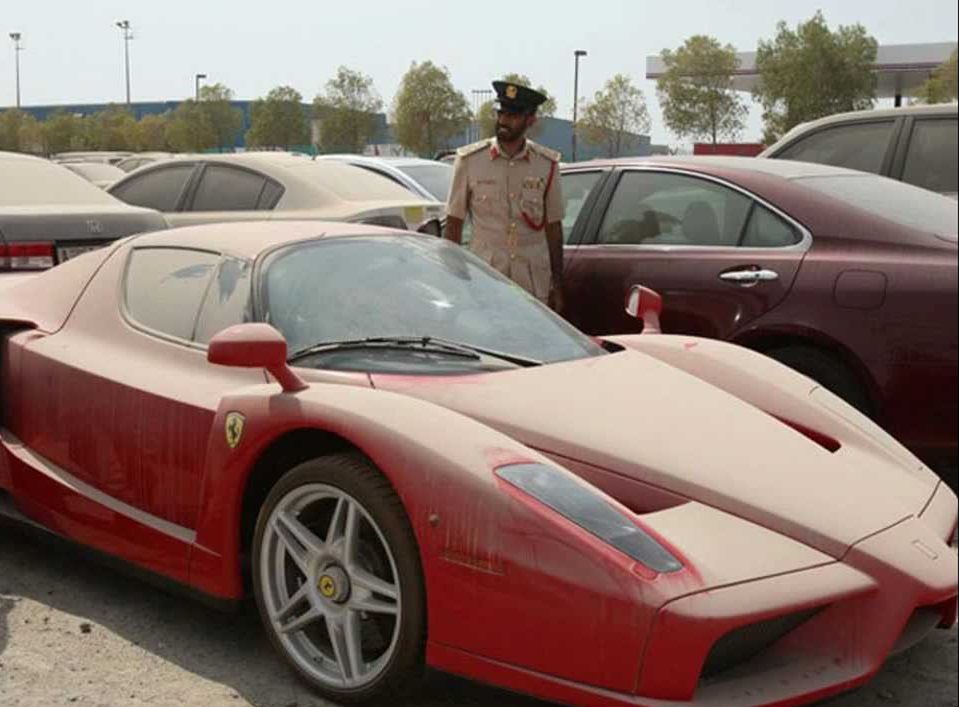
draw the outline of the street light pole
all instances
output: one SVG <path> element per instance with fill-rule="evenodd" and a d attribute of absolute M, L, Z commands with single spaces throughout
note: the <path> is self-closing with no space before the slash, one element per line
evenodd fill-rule
<path fill-rule="evenodd" d="M 572 157 L 571 161 L 575 162 L 577 158 L 577 127 L 578 105 L 578 85 L 579 63 L 580 58 L 587 55 L 586 50 L 574 50 L 574 98 L 573 111 L 572 134 Z"/>
<path fill-rule="evenodd" d="M 131 102 L 130 83 L 129 41 L 133 38 L 130 22 L 129 20 L 120 20 L 115 23 L 122 31 L 124 43 L 125 69 L 126 99 L 126 103 L 128 108 Z"/>
<path fill-rule="evenodd" d="M 16 96 L 16 106 L 19 111 L 21 104 L 20 79 L 20 53 L 23 49 L 20 43 L 22 36 L 20 32 L 12 32 L 8 35 L 14 43 L 15 61 Z"/>
<path fill-rule="evenodd" d="M 474 119 L 471 131 L 475 130 L 474 134 L 470 136 L 470 142 L 474 142 L 481 139 L 480 130 L 480 118 L 478 114 L 479 108 L 483 106 L 486 102 L 492 98 L 493 91 L 490 89 L 472 89 Z"/>
<path fill-rule="evenodd" d="M 200 97 L 200 83 L 201 79 L 206 79 L 208 75 L 200 73 L 195 74 L 195 101 L 199 103 Z"/>

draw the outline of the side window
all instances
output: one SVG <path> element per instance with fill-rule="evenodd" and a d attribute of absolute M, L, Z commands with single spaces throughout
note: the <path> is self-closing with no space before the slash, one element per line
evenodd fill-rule
<path fill-rule="evenodd" d="M 154 209 L 163 212 L 170 212 L 174 210 L 194 168 L 194 164 L 182 164 L 155 169 L 132 178 L 110 191 L 112 195 L 129 204 Z"/>
<path fill-rule="evenodd" d="M 216 271 L 206 295 L 196 326 L 194 339 L 199 343 L 206 344 L 219 332 L 233 325 L 251 321 L 252 317 L 251 304 L 251 274 L 252 268 L 249 262 L 228 257 L 224 257 Z"/>
<path fill-rule="evenodd" d="M 955 118 L 947 119 L 917 119 L 913 127 L 903 170 L 902 181 L 937 192 L 955 194 L 959 189 L 959 167 L 957 161 L 957 138 L 959 138 L 959 124 Z"/>
<path fill-rule="evenodd" d="M 272 210 L 277 204 L 284 191 L 284 189 L 279 184 L 268 179 L 264 185 L 257 205 L 257 209 L 262 210 Z"/>
<path fill-rule="evenodd" d="M 790 246 L 799 243 L 801 236 L 797 230 L 773 212 L 757 203 L 753 208 L 741 243 L 742 247 L 757 248 L 774 248 Z"/>
<path fill-rule="evenodd" d="M 894 121 L 890 120 L 836 126 L 820 130 L 800 139 L 775 155 L 776 158 L 810 162 L 848 168 L 876 174 L 880 174 L 894 127 Z"/>
<path fill-rule="evenodd" d="M 671 173 L 633 171 L 625 173 L 619 181 L 600 230 L 599 242 L 607 244 L 707 246 L 723 246 L 734 247 L 738 244 L 748 213 L 751 201 L 739 192 L 704 179 Z"/>
<path fill-rule="evenodd" d="M 264 176 L 247 170 L 213 164 L 207 166 L 196 190 L 190 210 L 195 212 L 206 211 L 251 211 L 257 209 L 261 193 L 267 180 Z"/>
<path fill-rule="evenodd" d="M 561 178 L 562 192 L 565 210 L 565 215 L 562 222 L 564 238 L 567 242 L 578 220 L 587 199 L 592 189 L 603 175 L 603 171 L 590 171 L 588 172 L 574 172 L 563 174 Z"/>
<path fill-rule="evenodd" d="M 168 248 L 144 248 L 133 250 L 127 269 L 124 284 L 124 298 L 128 314 L 134 321 L 153 330 L 186 340 L 191 340 L 200 305 L 219 259 L 219 254 L 202 251 Z"/>

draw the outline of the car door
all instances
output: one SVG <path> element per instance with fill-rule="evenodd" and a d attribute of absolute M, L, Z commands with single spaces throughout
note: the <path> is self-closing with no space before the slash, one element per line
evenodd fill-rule
<path fill-rule="evenodd" d="M 637 333 L 642 324 L 624 312 L 626 294 L 636 283 L 652 288 L 664 296 L 663 329 L 668 332 L 726 339 L 778 304 L 790 288 L 811 238 L 806 231 L 773 208 L 730 184 L 703 175 L 658 169 L 625 169 L 614 172 L 596 203 L 582 242 L 568 253 L 564 277 L 569 319 L 582 330 L 590 334 Z"/>
<path fill-rule="evenodd" d="M 903 138 L 892 169 L 892 178 L 955 198 L 959 189 L 959 120 L 954 116 L 919 116 L 909 119 L 903 129 Z"/>
<path fill-rule="evenodd" d="M 284 191 L 278 182 L 255 170 L 240 166 L 210 162 L 202 165 L 181 210 L 168 216 L 172 225 L 193 225 L 205 223 L 233 221 L 264 220 L 270 218 L 270 213 Z"/>

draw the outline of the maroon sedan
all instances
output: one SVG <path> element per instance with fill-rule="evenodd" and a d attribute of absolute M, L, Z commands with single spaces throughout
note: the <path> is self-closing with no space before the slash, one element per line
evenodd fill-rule
<path fill-rule="evenodd" d="M 562 173 L 565 200 L 567 316 L 578 328 L 592 334 L 635 333 L 642 325 L 624 312 L 623 301 L 631 285 L 642 284 L 661 292 L 664 302 L 663 331 L 719 338 L 758 350 L 808 375 L 870 415 L 929 464 L 943 471 L 954 487 L 957 449 L 957 204 L 945 197 L 881 177 L 823 165 L 743 158 L 702 157 L 600 161 L 566 165 Z"/>

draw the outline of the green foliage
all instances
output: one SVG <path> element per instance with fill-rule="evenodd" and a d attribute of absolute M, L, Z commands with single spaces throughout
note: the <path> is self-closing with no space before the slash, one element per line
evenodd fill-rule
<path fill-rule="evenodd" d="M 42 124 L 45 148 L 46 153 L 53 153 L 64 152 L 78 149 L 77 142 L 81 139 L 82 119 L 75 115 L 59 110 L 51 114 Z"/>
<path fill-rule="evenodd" d="M 959 95 L 957 88 L 957 79 L 959 75 L 957 71 L 957 57 L 959 50 L 954 50 L 949 59 L 939 66 L 925 82 L 916 90 L 914 97 L 918 102 L 931 104 L 955 101 Z"/>
<path fill-rule="evenodd" d="M 140 151 L 170 151 L 171 147 L 168 142 L 167 136 L 171 121 L 170 113 L 166 113 L 159 115 L 146 115 L 137 123 L 134 135 L 135 150 Z"/>
<path fill-rule="evenodd" d="M 247 147 L 290 149 L 292 147 L 308 144 L 310 137 L 307 115 L 302 106 L 302 97 L 293 87 L 281 86 L 271 90 L 264 99 L 255 100 L 251 108 L 251 127 L 246 136 Z"/>
<path fill-rule="evenodd" d="M 341 65 L 335 77 L 327 81 L 325 95 L 317 95 L 314 100 L 314 113 L 320 124 L 320 149 L 324 152 L 340 152 L 361 153 L 375 135 L 377 124 L 376 114 L 382 109 L 382 101 L 375 91 L 372 78 Z"/>
<path fill-rule="evenodd" d="M 448 147 L 451 139 L 466 128 L 470 119 L 470 111 L 466 97 L 454 88 L 447 69 L 438 67 L 429 61 L 419 64 L 415 62 L 404 76 L 394 101 L 393 119 L 396 138 L 403 147 L 415 153 L 425 156 L 432 156 L 438 149 Z"/>
<path fill-rule="evenodd" d="M 230 106 L 233 96 L 232 90 L 220 83 L 202 86 L 199 93 L 199 105 L 206 117 L 215 137 L 212 145 L 221 149 L 233 147 L 243 125 L 243 115 L 241 109 Z"/>
<path fill-rule="evenodd" d="M 650 121 L 643 94 L 632 82 L 628 76 L 618 74 L 606 82 L 602 90 L 596 92 L 593 101 L 586 104 L 577 128 L 578 132 L 590 143 L 604 146 L 609 157 L 618 157 L 633 148 L 636 142 L 635 135 L 649 132 Z"/>
<path fill-rule="evenodd" d="M 840 26 L 836 32 L 831 32 L 820 11 L 813 18 L 791 30 L 781 21 L 777 26 L 777 36 L 771 41 L 759 41 L 756 62 L 761 79 L 754 95 L 763 104 L 765 127 L 764 140 L 769 144 L 797 124 L 840 112 L 865 109 L 874 106 L 876 80 L 872 68 L 876 59 L 877 43 L 862 25 Z"/>
<path fill-rule="evenodd" d="M 36 121 L 27 113 L 18 109 L 12 108 L 0 113 L 0 150 L 16 152 L 21 151 L 29 151 L 30 147 L 28 143 L 33 136 L 34 128 Z"/>
<path fill-rule="evenodd" d="M 487 101 L 482 104 L 477 111 L 476 118 L 479 126 L 481 139 L 495 136 L 496 119 L 493 107 L 493 101 Z M 557 106 L 556 101 L 542 85 L 534 89 L 547 96 L 547 101 L 540 106 L 537 112 L 538 117 L 554 117 Z M 506 82 L 533 88 L 533 83 L 526 75 L 515 73 L 508 73 L 501 80 Z M 542 124 L 536 124 L 529 132 L 529 137 L 535 139 L 541 132 Z"/>
<path fill-rule="evenodd" d="M 97 150 L 130 150 L 134 149 L 136 121 L 132 114 L 124 107 L 113 105 L 85 119 L 87 138 L 90 144 L 90 149 Z"/>
<path fill-rule="evenodd" d="M 675 52 L 664 48 L 661 54 L 666 70 L 656 83 L 665 125 L 678 136 L 712 140 L 713 145 L 722 137 L 733 139 L 744 129 L 747 109 L 743 100 L 732 86 L 732 79 L 739 65 L 736 49 L 731 45 L 722 45 L 714 38 L 697 34 L 687 39 Z"/>
<path fill-rule="evenodd" d="M 217 135 L 208 113 L 204 110 L 203 106 L 192 99 L 187 99 L 181 103 L 173 113 L 165 132 L 166 143 L 176 152 L 199 152 L 215 146 L 217 142 Z"/>

